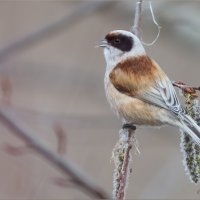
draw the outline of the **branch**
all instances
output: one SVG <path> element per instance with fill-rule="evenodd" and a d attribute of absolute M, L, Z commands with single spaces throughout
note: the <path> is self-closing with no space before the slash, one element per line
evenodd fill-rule
<path fill-rule="evenodd" d="M 187 132 L 182 132 L 181 137 L 181 144 L 180 146 L 183 153 L 183 165 L 184 163 L 186 173 L 189 175 L 191 182 L 195 183 L 196 185 L 200 180 L 200 147 L 192 138 Z M 198 95 L 195 89 L 192 88 L 192 92 L 191 94 L 190 89 L 188 93 L 184 88 L 182 89 L 185 99 L 185 105 L 186 105 L 185 109 L 188 115 L 196 121 L 199 126 L 200 114 L 199 100 L 197 99 Z"/>
<path fill-rule="evenodd" d="M 191 182 L 195 183 L 196 185 L 200 180 L 200 148 L 188 133 L 186 132 L 181 131 L 181 145 L 180 143 L 181 150 L 183 154 L 183 165 L 184 163 L 186 173 L 189 175 Z M 195 87 L 189 86 L 184 83 L 181 81 L 174 81 L 172 82 L 173 86 L 177 87 L 183 92 L 185 99 L 185 109 L 188 115 L 196 121 L 199 126 L 200 118 L 200 113 L 199 100 L 197 99 L 198 95 L 197 91 L 200 91 L 200 87 Z"/>
<path fill-rule="evenodd" d="M 64 130 L 62 126 L 59 122 L 55 122 L 53 126 L 53 129 L 56 135 L 58 143 L 57 152 L 62 155 L 65 153 L 66 153 L 67 141 L 67 134 Z"/>
<path fill-rule="evenodd" d="M 181 81 L 172 81 L 173 86 L 174 86 L 180 89 L 184 92 L 192 94 L 196 93 L 196 91 L 200 91 L 200 86 L 198 87 L 189 86 L 184 83 Z"/>
<path fill-rule="evenodd" d="M 11 130 L 11 132 L 19 137 L 26 143 L 30 144 L 33 149 L 38 152 L 38 154 L 47 160 L 55 166 L 66 175 L 70 176 L 71 178 L 89 194 L 96 198 L 104 199 L 108 197 L 104 191 L 100 188 L 92 181 L 73 163 L 68 159 L 65 159 L 57 153 L 50 149 L 46 144 L 46 143 L 41 140 L 37 138 L 36 134 L 29 129 L 23 121 L 22 122 L 16 114 L 8 107 L 0 107 L 0 120 L 7 128 Z"/>
<path fill-rule="evenodd" d="M 98 2 L 91 2 L 83 3 L 79 6 L 75 8 L 72 12 L 68 14 L 68 13 L 59 19 L 54 22 L 51 22 L 50 24 L 43 26 L 37 30 L 28 34 L 25 36 L 20 38 L 4 47 L 3 46 L 0 50 L 0 62 L 1 62 L 7 58 L 20 50 L 22 50 L 42 40 L 42 39 L 46 39 L 54 34 L 55 34 L 61 31 L 68 29 L 73 25 L 79 20 L 82 19 L 92 12 L 105 6 L 105 7 L 111 4 L 111 2 L 108 2 L 100 1 Z"/>
<path fill-rule="evenodd" d="M 125 191 L 127 187 L 128 178 L 129 174 L 129 164 L 131 159 L 131 155 L 130 151 L 131 151 L 134 140 L 134 135 L 136 128 L 135 126 L 130 127 L 132 128 L 129 127 L 121 129 L 119 133 L 120 133 L 120 137 L 119 141 L 113 151 L 113 157 L 115 165 L 114 177 L 113 184 L 114 188 L 113 189 L 113 199 L 120 199 L 120 200 L 125 198 Z"/>
<path fill-rule="evenodd" d="M 141 20 L 142 6 L 143 0 L 139 0 L 136 4 L 135 13 L 134 19 L 134 23 L 131 30 L 133 34 L 135 34 L 139 39 L 140 37 L 140 32 Z"/>
<path fill-rule="evenodd" d="M 128 124 L 124 124 L 122 129 L 121 129 L 119 133 L 120 133 L 119 140 L 115 147 L 113 151 L 113 157 L 115 165 L 115 167 L 113 179 L 113 199 L 121 200 L 125 199 L 125 194 L 128 182 L 129 172 L 129 167 L 131 159 L 131 152 L 132 144 L 134 143 L 135 147 L 136 145 L 137 147 L 135 139 L 134 141 L 136 127 L 132 125 Z M 141 20 L 142 6 L 143 0 L 139 0 L 136 4 L 135 14 L 134 19 L 134 23 L 131 29 L 132 33 L 139 37 L 140 39 L 140 28 Z"/>
<path fill-rule="evenodd" d="M 12 89 L 12 85 L 9 77 L 4 75 L 4 76 L 1 77 L 0 86 L 0 88 L 2 92 L 2 103 L 6 105 L 11 105 Z"/>

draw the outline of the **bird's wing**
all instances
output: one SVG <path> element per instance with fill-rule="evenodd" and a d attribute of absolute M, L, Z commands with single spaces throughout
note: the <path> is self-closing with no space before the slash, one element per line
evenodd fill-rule
<path fill-rule="evenodd" d="M 171 82 L 167 77 L 164 78 L 160 79 L 154 79 L 154 85 L 147 90 L 143 92 L 138 94 L 138 98 L 147 102 L 161 107 L 171 111 L 176 114 L 178 115 L 183 113 L 185 112 L 181 105 L 180 104 L 175 90 Z"/>
<path fill-rule="evenodd" d="M 184 112 L 184 111 L 180 104 L 174 88 L 170 80 L 154 61 L 149 63 L 151 66 L 148 68 L 156 69 L 145 73 L 141 72 L 138 74 L 134 73 L 134 69 L 131 69 L 130 64 L 125 70 L 119 66 L 115 67 L 110 74 L 110 79 L 115 88 L 119 91 L 129 96 L 134 97 L 146 102 L 171 111 L 177 115 Z"/>

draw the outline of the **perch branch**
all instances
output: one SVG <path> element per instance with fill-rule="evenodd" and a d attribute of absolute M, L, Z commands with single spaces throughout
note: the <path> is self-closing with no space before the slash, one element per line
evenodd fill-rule
<path fill-rule="evenodd" d="M 131 159 L 130 156 L 131 156 L 130 152 L 132 148 L 132 144 L 134 141 L 133 142 L 134 134 L 134 130 L 130 128 L 126 129 L 128 130 L 122 130 L 123 138 L 125 138 L 122 145 L 124 145 L 124 152 L 121 153 L 124 153 L 123 158 L 122 166 L 119 175 L 119 181 L 120 181 L 119 185 L 119 189 L 117 195 L 117 199 L 124 199 L 125 195 L 125 190 L 127 185 L 127 181 L 129 173 L 129 163 Z"/>
<path fill-rule="evenodd" d="M 120 131 L 119 141 L 116 145 L 113 151 L 113 157 L 115 165 L 114 175 L 113 180 L 113 199 L 116 199 L 121 200 L 125 199 L 125 194 L 128 182 L 129 171 L 129 167 L 131 159 L 131 152 L 132 144 L 135 143 L 134 139 L 136 127 L 129 124 L 124 124 L 122 129 Z M 142 6 L 143 0 L 139 0 L 136 4 L 134 23 L 131 29 L 131 30 L 134 34 L 140 38 L 140 28 L 141 18 Z"/>
<path fill-rule="evenodd" d="M 23 121 L 19 119 L 19 118 L 9 107 L 5 107 L 1 106 L 0 109 L 0 120 L 7 128 L 11 130 L 11 132 L 19 137 L 26 143 L 30 144 L 33 149 L 41 156 L 47 160 L 55 166 L 66 175 L 70 176 L 77 184 L 79 186 L 82 188 L 89 194 L 96 198 L 103 199 L 108 198 L 108 197 L 104 191 L 100 188 L 92 181 L 73 163 L 68 159 L 64 158 L 57 153 L 50 149 L 46 144 L 46 143 L 39 139 L 38 138 L 34 132 L 29 129 Z"/>

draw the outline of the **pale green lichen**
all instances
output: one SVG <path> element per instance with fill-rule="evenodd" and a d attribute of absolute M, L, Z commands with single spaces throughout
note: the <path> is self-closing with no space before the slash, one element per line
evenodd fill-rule
<path fill-rule="evenodd" d="M 123 183 L 124 187 L 125 188 L 126 188 L 128 184 L 128 178 L 131 170 L 130 169 L 131 156 L 130 151 L 132 144 L 136 142 L 135 136 L 134 135 L 134 131 L 133 131 L 126 129 L 121 129 L 119 133 L 119 140 L 115 146 L 112 153 L 112 160 L 114 161 L 115 167 L 113 177 L 113 199 L 117 199 L 119 198 L 120 188 L 122 185 Z M 127 164 L 127 165 L 125 164 L 126 162 Z"/>
<path fill-rule="evenodd" d="M 181 137 L 181 149 L 184 155 L 183 160 L 183 162 L 185 166 L 186 173 L 189 174 L 191 181 L 195 183 L 198 183 L 200 179 L 200 148 L 187 133 L 183 133 Z M 200 111 L 199 102 L 197 99 L 197 95 L 196 93 L 192 94 L 190 93 L 186 93 L 184 94 L 185 98 L 185 101 L 187 114 L 191 116 L 193 119 L 197 121 L 197 124 L 200 120 Z"/>

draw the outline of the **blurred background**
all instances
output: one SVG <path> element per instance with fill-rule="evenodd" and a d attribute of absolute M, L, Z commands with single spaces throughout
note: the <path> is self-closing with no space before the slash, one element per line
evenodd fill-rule
<path fill-rule="evenodd" d="M 22 1 L 0 1 L 0 79 L 8 78 L 12 84 L 11 104 L 18 115 L 25 123 L 52 147 L 56 149 L 56 137 L 51 126 L 56 122 L 60 122 L 67 133 L 67 151 L 65 155 L 77 164 L 102 187 L 111 194 L 112 190 L 112 175 L 114 166 L 110 161 L 113 148 L 118 139 L 118 131 L 122 124 L 112 112 L 105 98 L 103 81 L 105 66 L 102 50 L 94 47 L 106 33 L 114 29 L 121 29 L 130 30 L 133 20 L 135 1 Z M 195 185 L 191 183 L 182 163 L 183 156 L 180 150 L 180 135 L 177 129 L 169 127 L 158 129 L 145 127 L 137 129 L 137 138 L 139 142 L 140 155 L 133 155 L 132 167 L 133 171 L 130 177 L 127 198 L 132 199 L 200 199 L 200 185 Z M 181 80 L 191 85 L 200 86 L 199 78 L 200 70 L 199 64 L 200 48 L 200 1 L 187 1 L 152 1 L 156 19 L 162 27 L 160 37 L 154 45 L 146 48 L 148 54 L 158 62 L 172 80 Z M 35 154 L 31 153 L 20 156 L 10 156 L 2 149 L 5 144 L 17 146 L 24 145 L 21 141 L 10 133 L 4 126 L 0 123 L 0 178 L 0 199 L 89 199 L 79 188 L 69 187 L 60 187 L 52 183 L 52 178 L 61 177 L 60 173 Z M 156 37 L 157 29 L 153 23 L 147 1 L 146 0 L 143 9 L 142 23 L 143 41 L 150 42 Z"/>

